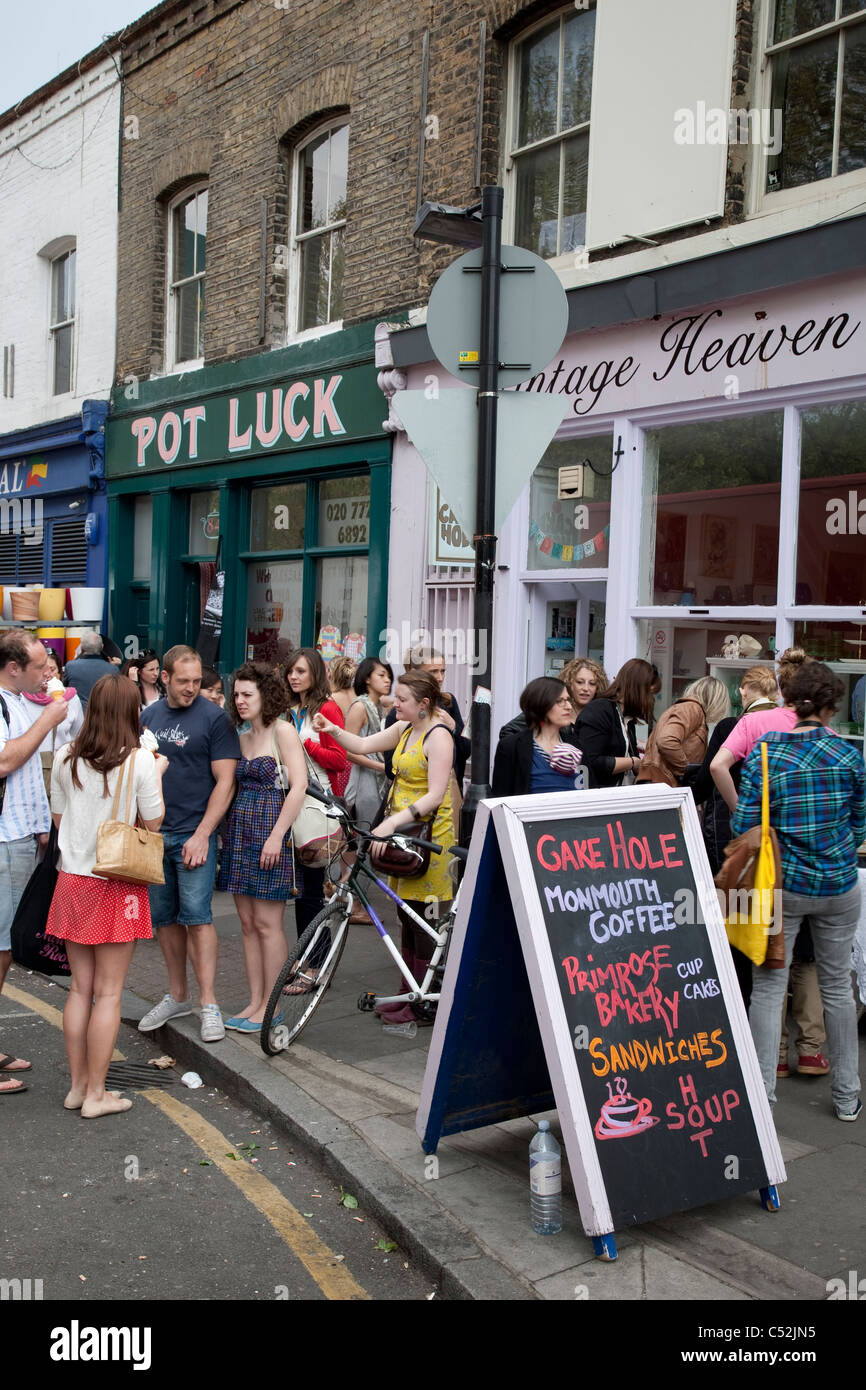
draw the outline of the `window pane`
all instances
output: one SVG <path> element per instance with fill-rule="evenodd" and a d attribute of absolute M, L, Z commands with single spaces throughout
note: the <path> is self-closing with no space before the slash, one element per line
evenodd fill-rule
<path fill-rule="evenodd" d="M 575 14 L 565 19 L 563 29 L 563 63 L 561 129 L 565 130 L 590 118 L 590 110 L 595 22 L 595 9 L 579 14 Z"/>
<path fill-rule="evenodd" d="M 336 322 L 342 318 L 343 306 L 343 288 L 345 253 L 343 228 L 330 234 L 331 256 L 331 277 L 328 322 Z"/>
<path fill-rule="evenodd" d="M 866 402 L 851 402 L 802 413 L 801 470 L 795 600 L 797 604 L 840 604 L 866 606 L 866 461 L 863 442 L 866 437 Z"/>
<path fill-rule="evenodd" d="M 369 514 L 370 480 L 368 474 L 353 477 L 326 480 L 320 484 L 318 545 L 324 547 L 349 547 L 369 544 Z"/>
<path fill-rule="evenodd" d="M 75 282 L 75 252 L 72 251 L 52 262 L 52 324 L 61 323 L 74 318 Z"/>
<path fill-rule="evenodd" d="M 585 244 L 589 134 L 575 137 L 564 142 L 563 149 L 564 168 L 563 185 L 563 200 L 559 255 Z"/>
<path fill-rule="evenodd" d="M 515 166 L 516 182 L 515 243 L 548 259 L 557 254 L 559 172 L 560 166 L 560 149 L 558 145 L 519 157 Z"/>
<path fill-rule="evenodd" d="M 135 502 L 134 513 L 134 539 L 133 578 L 138 579 L 148 579 L 151 573 L 152 557 L 152 535 L 153 503 L 151 497 L 138 497 Z"/>
<path fill-rule="evenodd" d="M 189 512 L 189 554 L 196 556 L 212 556 L 216 554 L 219 540 L 219 490 L 211 490 L 191 493 Z"/>
<path fill-rule="evenodd" d="M 70 325 L 54 331 L 54 382 L 53 391 L 55 395 L 65 393 L 72 389 L 72 365 L 73 329 Z"/>
<path fill-rule="evenodd" d="M 777 0 L 773 41 L 781 42 L 832 21 L 835 17 L 836 9 L 836 0 Z"/>
<path fill-rule="evenodd" d="M 196 196 L 195 268 L 197 275 L 205 271 L 206 252 L 207 211 L 208 205 L 208 191 L 204 190 Z"/>
<path fill-rule="evenodd" d="M 329 132 L 325 132 L 306 146 L 300 158 L 299 195 L 297 225 L 298 231 L 307 231 L 326 224 L 328 217 L 328 186 Z"/>
<path fill-rule="evenodd" d="M 533 570 L 550 569 L 607 568 L 609 563 L 610 481 L 612 435 L 557 441 L 550 445 L 532 476 L 530 492 L 530 531 L 528 541 L 527 568 Z M 571 469 L 590 460 L 599 470 L 598 474 L 584 465 L 583 492 L 559 501 L 560 481 L 572 491 L 575 482 L 560 470 Z"/>
<path fill-rule="evenodd" d="M 185 279 L 195 274 L 195 250 L 196 234 L 195 211 L 196 204 L 194 198 L 190 198 L 175 209 L 173 235 L 173 262 L 172 277 L 174 281 Z"/>
<path fill-rule="evenodd" d="M 247 624 L 247 660 L 264 661 L 272 665 L 284 664 L 290 652 L 301 645 L 301 625 L 303 582 L 303 561 L 299 559 L 266 565 L 249 565 L 248 572 Z"/>
<path fill-rule="evenodd" d="M 342 651 L 346 642 L 350 637 L 349 648 L 351 654 L 366 653 L 367 639 L 368 556 L 324 558 L 318 561 L 316 567 L 315 644 L 326 660 Z"/>
<path fill-rule="evenodd" d="M 302 330 L 329 323 L 328 311 L 330 237 L 326 234 L 312 238 L 301 243 L 300 294 L 298 329 Z"/>
<path fill-rule="evenodd" d="M 843 83 L 838 164 L 837 172 L 841 174 L 866 165 L 866 25 L 848 31 L 843 40 L 845 47 L 844 52 Z"/>
<path fill-rule="evenodd" d="M 794 629 L 794 644 L 800 646 L 811 656 L 830 665 L 842 680 L 844 689 L 838 710 L 832 721 L 832 727 L 846 739 L 862 745 L 864 730 L 864 707 L 866 703 L 866 624 L 822 621 L 795 622 Z"/>
<path fill-rule="evenodd" d="M 775 604 L 777 588 L 781 467 L 782 413 L 777 413 L 669 427 L 647 433 L 644 468 L 644 504 L 640 602 L 660 605 L 724 605 Z"/>
<path fill-rule="evenodd" d="M 782 150 L 768 159 L 768 188 L 790 188 L 831 176 L 836 77 L 839 39 L 834 35 L 818 42 L 778 55 L 773 61 L 773 85 L 771 107 L 783 111 Z"/>
<path fill-rule="evenodd" d="M 733 714 L 743 713 L 738 691 L 743 672 L 754 664 L 775 668 L 775 631 L 772 623 L 747 621 L 740 618 L 715 621 L 672 618 L 641 620 L 638 625 L 639 642 L 638 654 L 657 666 L 663 684 L 655 703 L 656 718 L 680 696 L 691 681 L 709 675 L 721 680 L 728 688 Z M 726 638 L 732 634 L 753 639 L 752 654 L 731 660 L 721 655 Z"/>
<path fill-rule="evenodd" d="M 559 20 L 537 33 L 519 46 L 519 96 L 517 147 L 519 147 L 553 134 L 557 131 L 557 99 L 560 32 Z"/>
<path fill-rule="evenodd" d="M 177 318 L 175 357 L 176 361 L 190 361 L 203 355 L 203 282 L 195 280 L 181 286 L 176 290 Z"/>
<path fill-rule="evenodd" d="M 842 18 L 866 9 L 866 0 L 843 0 L 841 12 Z"/>
<path fill-rule="evenodd" d="M 349 127 L 347 125 L 331 132 L 330 168 L 328 220 L 332 222 L 343 219 L 346 214 Z"/>
<path fill-rule="evenodd" d="M 273 550 L 283 551 L 302 548 L 304 543 L 306 496 L 306 484 L 300 483 L 253 489 L 251 502 L 250 549 L 254 551 Z"/>

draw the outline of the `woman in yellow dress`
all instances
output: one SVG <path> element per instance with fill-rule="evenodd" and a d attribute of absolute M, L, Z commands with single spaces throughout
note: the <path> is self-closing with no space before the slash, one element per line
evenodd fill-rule
<path fill-rule="evenodd" d="M 346 752 L 364 754 L 393 750 L 394 780 L 384 820 L 376 828 L 376 834 L 387 835 L 412 822 L 433 818 L 432 839 L 446 850 L 455 844 L 453 813 L 449 784 L 454 752 L 453 734 L 439 713 L 440 687 L 428 672 L 409 670 L 398 679 L 395 692 L 396 724 L 366 737 L 351 734 L 319 715 L 313 720 L 315 731 L 328 733 Z M 453 893 L 449 854 L 432 855 L 425 875 L 408 879 L 390 878 L 391 886 L 417 914 L 433 925 L 448 909 Z M 419 983 L 436 944 L 401 910 L 397 910 L 401 925 L 401 954 Z M 427 1022 L 423 1010 L 400 1004 L 381 1009 L 382 1021 L 389 1024 L 414 1021 Z"/>

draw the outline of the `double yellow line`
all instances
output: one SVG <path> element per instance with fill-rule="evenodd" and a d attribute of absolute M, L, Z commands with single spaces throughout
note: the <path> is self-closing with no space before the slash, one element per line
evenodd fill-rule
<path fill-rule="evenodd" d="M 245 1161 L 230 1160 L 224 1155 L 234 1147 L 223 1134 L 196 1111 L 165 1091 L 154 1089 L 142 1091 L 141 1095 L 162 1112 L 183 1131 L 265 1217 L 327 1298 L 334 1301 L 369 1300 L 370 1295 L 360 1286 L 300 1213 L 264 1175 Z M 7 983 L 4 989 L 5 995 L 28 1008 L 54 1026 L 62 1030 L 62 1013 L 37 997 Z M 112 1060 L 125 1060 L 124 1055 L 115 1049 Z"/>

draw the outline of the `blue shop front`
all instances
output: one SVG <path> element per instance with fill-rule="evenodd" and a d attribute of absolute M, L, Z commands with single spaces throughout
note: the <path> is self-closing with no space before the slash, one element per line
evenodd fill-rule
<path fill-rule="evenodd" d="M 83 401 L 81 414 L 0 436 L 0 583 L 4 592 L 3 618 L 8 622 L 12 615 L 7 602 L 10 589 L 41 585 L 47 588 L 105 588 L 107 571 L 107 507 L 104 470 L 107 400 Z"/>

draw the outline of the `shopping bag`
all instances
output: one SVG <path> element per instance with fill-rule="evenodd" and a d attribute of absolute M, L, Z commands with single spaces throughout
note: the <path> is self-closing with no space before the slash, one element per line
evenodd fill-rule
<path fill-rule="evenodd" d="M 11 930 L 13 961 L 25 968 L 49 975 L 70 975 L 70 971 L 64 941 L 44 932 L 58 876 L 56 861 L 58 852 L 56 827 L 52 826 L 44 859 L 37 864 L 25 889 L 14 917 Z"/>
<path fill-rule="evenodd" d="M 780 903 L 782 882 L 780 853 L 777 838 L 769 823 L 769 793 L 767 744 L 761 743 L 762 778 L 762 804 L 761 823 L 730 842 L 724 852 L 725 860 L 715 882 L 724 895 L 722 903 L 728 940 L 756 965 L 777 968 L 784 966 L 784 937 Z"/>

